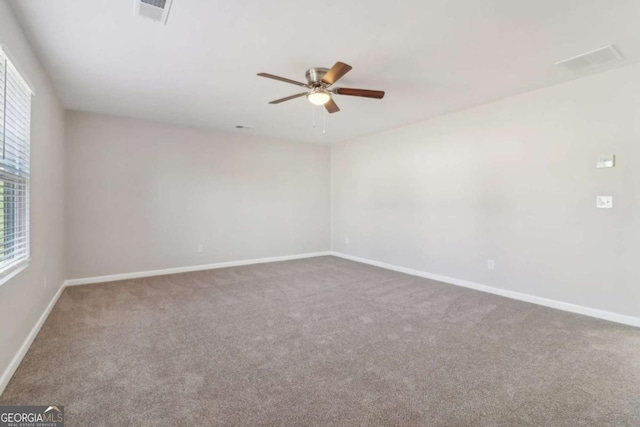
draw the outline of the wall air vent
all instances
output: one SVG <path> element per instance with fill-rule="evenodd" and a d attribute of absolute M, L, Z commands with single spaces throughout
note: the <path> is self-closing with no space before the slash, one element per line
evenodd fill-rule
<path fill-rule="evenodd" d="M 134 0 L 134 15 L 144 17 L 152 20 L 156 22 L 167 23 L 168 16 L 171 6 L 172 0 Z"/>
<path fill-rule="evenodd" d="M 556 63 L 555 65 L 561 66 L 571 71 L 576 72 L 586 71 L 623 60 L 624 58 L 620 52 L 612 45 L 611 45 L 588 52 Z"/>

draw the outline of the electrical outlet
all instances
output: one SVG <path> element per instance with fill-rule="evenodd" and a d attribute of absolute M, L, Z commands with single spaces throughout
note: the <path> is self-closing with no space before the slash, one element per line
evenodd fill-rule
<path fill-rule="evenodd" d="M 345 245 L 349 245 L 349 239 L 347 236 L 345 239 Z"/>
<path fill-rule="evenodd" d="M 494 270 L 495 268 L 495 261 L 491 259 L 487 260 L 487 268 L 490 270 Z"/>
<path fill-rule="evenodd" d="M 197 251 L 198 253 L 202 253 L 204 250 L 204 246 L 203 244 L 199 244 L 197 247 Z"/>
<path fill-rule="evenodd" d="M 47 276 L 45 275 L 43 279 L 44 288 L 47 288 L 48 283 L 47 282 Z"/>

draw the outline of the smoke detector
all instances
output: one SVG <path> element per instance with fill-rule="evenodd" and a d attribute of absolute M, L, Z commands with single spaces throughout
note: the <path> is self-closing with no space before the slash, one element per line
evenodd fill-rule
<path fill-rule="evenodd" d="M 555 65 L 561 66 L 571 71 L 578 72 L 591 70 L 599 67 L 620 61 L 624 59 L 621 53 L 612 44 L 592 51 L 587 52 L 577 56 L 558 62 Z"/>
<path fill-rule="evenodd" d="M 172 0 L 134 0 L 134 15 L 144 17 L 150 19 L 155 22 L 167 23 L 168 15 L 172 4 Z"/>

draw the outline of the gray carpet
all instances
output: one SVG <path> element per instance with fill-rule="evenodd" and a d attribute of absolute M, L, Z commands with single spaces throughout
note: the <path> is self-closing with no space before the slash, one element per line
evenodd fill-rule
<path fill-rule="evenodd" d="M 640 426 L 640 330 L 330 257 L 231 268 L 67 288 L 1 398 L 0 404 L 64 404 L 68 426 L 350 425 L 493 426 Z"/>

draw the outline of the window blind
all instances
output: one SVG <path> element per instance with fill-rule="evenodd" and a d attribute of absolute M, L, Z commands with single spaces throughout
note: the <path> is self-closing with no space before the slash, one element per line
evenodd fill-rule
<path fill-rule="evenodd" d="M 0 276 L 29 259 L 29 180 L 31 96 L 32 92 L 6 54 L 4 50 L 0 48 Z"/>

